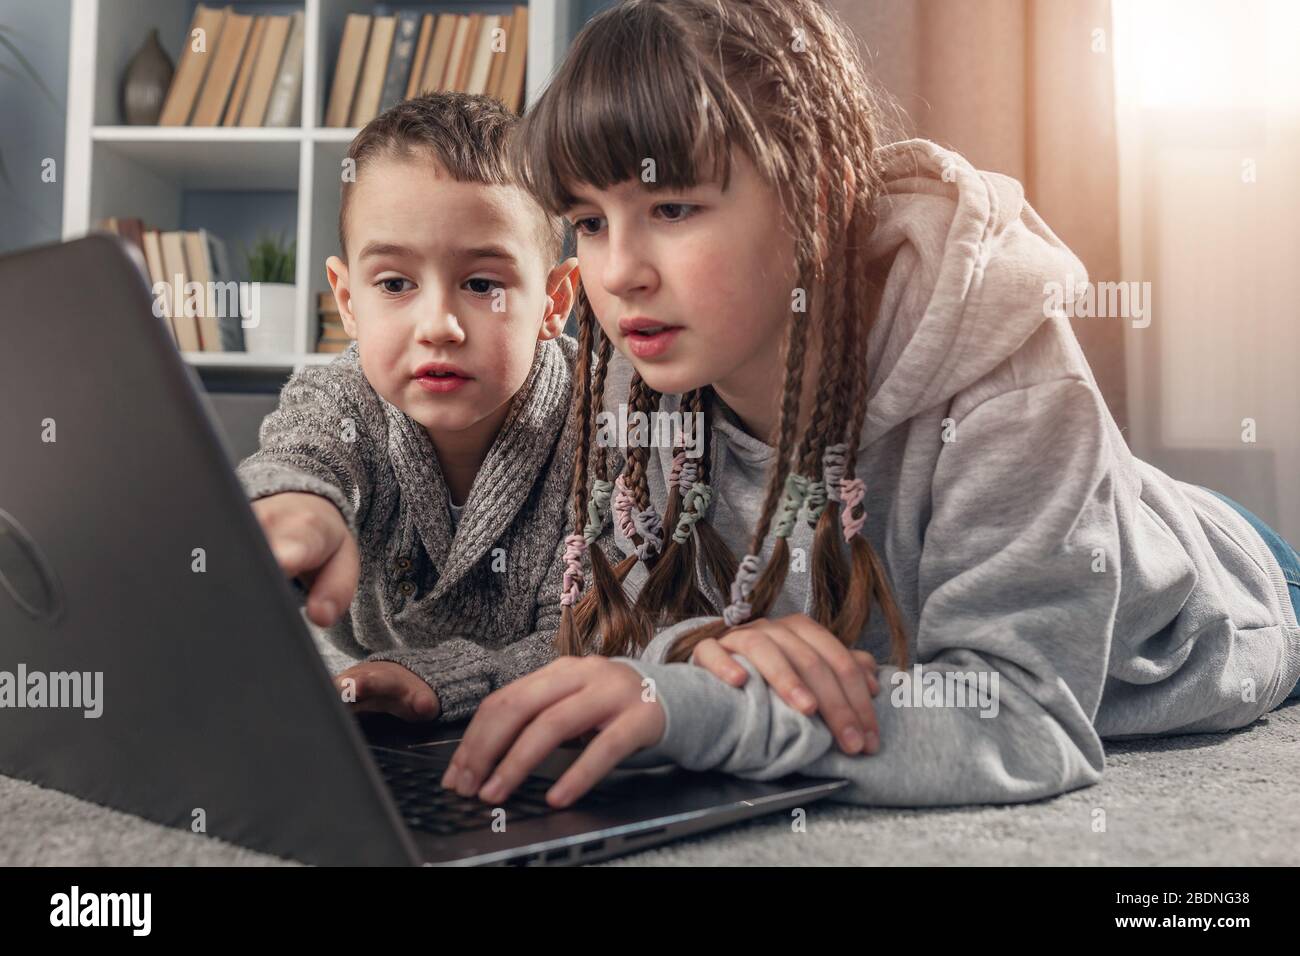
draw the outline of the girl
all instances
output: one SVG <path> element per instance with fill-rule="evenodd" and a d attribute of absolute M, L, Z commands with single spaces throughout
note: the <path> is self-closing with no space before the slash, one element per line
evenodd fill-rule
<path fill-rule="evenodd" d="M 976 170 L 959 155 L 920 139 L 878 146 L 879 113 L 845 27 L 818 0 L 629 0 L 592 19 L 522 128 L 516 158 L 529 191 L 575 226 L 584 293 L 579 296 L 580 336 L 599 356 L 575 394 L 593 394 L 582 424 L 624 396 L 632 410 L 704 410 L 710 418 L 710 451 L 693 471 L 670 449 L 630 448 L 624 462 L 579 441 L 560 642 L 572 654 L 486 698 L 443 783 L 498 802 L 560 741 L 594 730 L 595 738 L 548 794 L 553 806 L 568 805 L 628 755 L 765 778 L 795 771 L 850 778 L 849 801 L 919 805 L 1030 801 L 1098 782 L 1105 764 L 1101 738 L 1218 731 L 1247 725 L 1282 702 L 1300 678 L 1300 632 L 1292 599 L 1300 590 L 1295 551 L 1211 491 L 1172 478 L 1129 454 L 1067 321 L 1046 293 L 1056 283 L 1087 281 L 1082 265 L 1032 210 L 1014 179 Z M 790 707 L 751 670 L 753 655 L 783 653 L 794 666 L 829 640 L 882 658 L 872 740 L 852 754 L 834 752 L 826 725 Z M 616 540 L 628 558 L 612 568 L 582 534 L 603 519 L 613 476 Z M 750 679 L 730 687 L 689 662 L 737 651 Z"/>

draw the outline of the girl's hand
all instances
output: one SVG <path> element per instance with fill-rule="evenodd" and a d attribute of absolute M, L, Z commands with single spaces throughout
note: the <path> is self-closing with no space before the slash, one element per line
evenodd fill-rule
<path fill-rule="evenodd" d="M 731 654 L 742 653 L 789 706 L 809 717 L 819 712 L 845 754 L 876 753 L 879 748 L 878 726 L 872 699 L 880 690 L 876 661 L 869 652 L 846 648 L 826 629 L 802 613 L 775 619 L 759 619 L 729 631 L 723 638 L 703 640 L 693 651 L 692 661 L 732 686 L 743 686 L 748 674 Z"/>
<path fill-rule="evenodd" d="M 546 795 L 549 805 L 560 809 L 576 801 L 626 757 L 661 740 L 666 726 L 664 711 L 652 694 L 644 694 L 641 675 L 628 665 L 604 657 L 562 657 L 488 695 L 479 706 L 442 780 L 442 785 L 466 797 L 476 795 L 485 802 L 500 803 L 558 746 L 591 730 L 599 731 Z"/>
<path fill-rule="evenodd" d="M 376 661 L 356 664 L 335 676 L 334 683 L 354 712 L 385 712 L 408 721 L 426 721 L 436 719 L 440 712 L 440 703 L 434 690 L 421 678 L 407 668 L 394 662 Z"/>

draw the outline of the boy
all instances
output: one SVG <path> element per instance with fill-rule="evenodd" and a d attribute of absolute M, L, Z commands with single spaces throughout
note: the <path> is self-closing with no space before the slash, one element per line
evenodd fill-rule
<path fill-rule="evenodd" d="M 357 710 L 384 710 L 408 719 L 463 719 L 493 689 L 552 660 L 576 433 L 567 423 L 576 342 L 561 333 L 578 287 L 577 259 L 563 259 L 563 221 L 549 216 L 510 179 L 505 142 L 517 118 L 494 99 L 440 92 L 403 102 L 371 121 L 352 142 L 344 168 L 340 214 L 340 255 L 325 264 L 344 326 L 354 341 L 331 365 L 305 368 L 291 378 L 260 430 L 260 450 L 239 464 L 238 473 L 283 572 L 308 583 L 307 614 L 339 649 L 365 660 L 335 679 Z"/>

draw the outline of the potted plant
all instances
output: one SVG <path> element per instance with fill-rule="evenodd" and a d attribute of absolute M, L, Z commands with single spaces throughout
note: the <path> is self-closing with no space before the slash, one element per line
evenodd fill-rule
<path fill-rule="evenodd" d="M 263 234 L 245 255 L 251 288 L 242 322 L 247 352 L 273 355 L 291 353 L 295 350 L 295 303 L 296 295 L 295 276 L 296 242 L 285 243 L 282 235 L 274 239 Z"/>

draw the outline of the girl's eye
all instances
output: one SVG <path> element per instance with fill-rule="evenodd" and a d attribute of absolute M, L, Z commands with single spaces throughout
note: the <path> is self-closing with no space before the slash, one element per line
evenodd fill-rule
<path fill-rule="evenodd" d="M 573 225 L 579 236 L 594 236 L 599 229 L 598 225 L 603 217 L 585 217 L 574 220 Z M 584 230 L 584 224 L 598 224 L 593 226 L 591 231 Z"/>
<path fill-rule="evenodd" d="M 666 220 L 672 222 L 680 222 L 692 216 L 698 207 L 683 203 L 664 203 L 657 206 L 655 209 L 665 216 Z"/>
<path fill-rule="evenodd" d="M 390 277 L 379 280 L 377 284 L 386 293 L 392 295 L 398 295 L 407 290 L 401 285 L 404 283 L 409 283 L 410 280 L 398 277 Z M 397 283 L 397 288 L 393 288 L 393 283 Z"/>
<path fill-rule="evenodd" d="M 494 291 L 493 287 L 499 287 L 503 288 L 504 284 L 498 281 L 480 277 L 476 277 L 468 280 L 465 284 L 471 292 L 477 295 L 489 295 Z"/>

